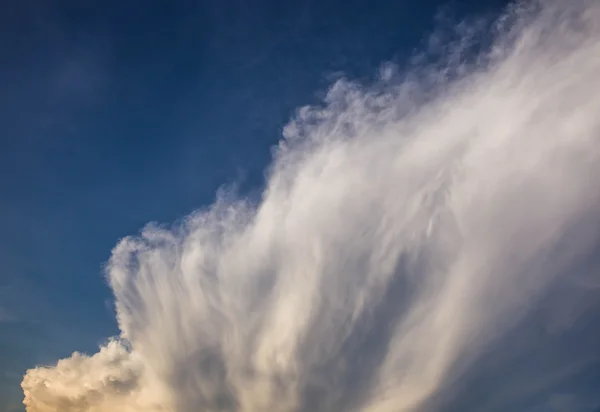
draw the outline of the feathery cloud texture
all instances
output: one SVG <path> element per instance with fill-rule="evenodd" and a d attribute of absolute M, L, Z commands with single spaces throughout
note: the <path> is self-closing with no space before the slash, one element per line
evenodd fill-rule
<path fill-rule="evenodd" d="M 528 7 L 514 7 L 494 26 L 497 30 L 491 49 L 474 57 L 453 48 L 446 65 L 412 70 L 405 76 L 387 70 L 379 83 L 368 88 L 346 80 L 333 85 L 323 106 L 302 108 L 287 127 L 276 151 L 262 199 L 256 204 L 225 193 L 209 209 L 197 212 L 172 229 L 149 224 L 139 236 L 124 238 L 114 249 L 106 270 L 113 291 L 121 334 L 90 357 L 76 353 L 56 365 L 29 369 L 22 382 L 28 412 L 154 412 L 234 411 L 239 412 L 352 411 L 381 412 L 446 410 L 444 404 L 495 347 L 535 312 L 554 319 L 572 309 L 573 302 L 588 302 L 559 326 L 565 330 L 594 305 L 590 294 L 598 295 L 597 273 L 579 267 L 598 246 L 597 231 L 600 215 L 600 58 L 600 3 L 582 0 L 551 0 Z M 578 283 L 570 299 L 554 298 L 551 312 L 539 309 L 559 283 Z M 528 356 L 525 343 L 514 353 Z"/>

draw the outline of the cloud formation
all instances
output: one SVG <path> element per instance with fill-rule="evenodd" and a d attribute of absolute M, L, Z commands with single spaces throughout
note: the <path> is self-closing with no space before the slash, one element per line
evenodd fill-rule
<path fill-rule="evenodd" d="M 90 357 L 76 353 L 54 366 L 29 369 L 22 383 L 28 412 L 197 411 L 257 412 L 352 411 L 368 412 L 449 411 L 461 404 L 456 394 L 477 377 L 477 371 L 499 359 L 516 360 L 539 386 L 521 385 L 504 395 L 498 386 L 485 397 L 490 411 L 512 402 L 524 408 L 557 379 L 575 376 L 583 367 L 568 366 L 577 356 L 545 365 L 543 384 L 538 366 L 522 361 L 538 359 L 531 328 L 523 326 L 534 318 L 543 324 L 544 334 L 568 335 L 574 324 L 597 309 L 598 276 L 591 258 L 598 245 L 597 231 L 600 215 L 600 58 L 600 3 L 583 0 L 552 0 L 525 7 L 513 7 L 499 23 L 490 49 L 473 57 L 469 50 L 453 48 L 444 66 L 415 69 L 402 76 L 386 68 L 379 84 L 367 87 L 343 79 L 332 87 L 323 106 L 300 109 L 277 148 L 262 199 L 255 204 L 224 191 L 209 209 L 198 211 L 173 228 L 148 225 L 139 236 L 124 238 L 114 249 L 106 270 L 114 295 L 121 335 Z M 574 398 L 577 404 L 594 405 L 594 400 Z M 553 397 L 560 406 L 574 396 Z M 593 356 L 583 363 L 599 363 Z M 580 354 L 591 355 L 582 345 Z"/>

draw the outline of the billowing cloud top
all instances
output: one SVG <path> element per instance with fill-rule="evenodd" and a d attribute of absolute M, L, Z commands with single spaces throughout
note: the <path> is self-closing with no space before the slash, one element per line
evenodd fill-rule
<path fill-rule="evenodd" d="M 597 272 L 585 264 L 596 249 L 600 202 L 600 2 L 580 0 L 553 0 L 525 8 L 513 8 L 498 24 L 494 44 L 485 55 L 472 56 L 453 50 L 450 66 L 417 69 L 404 76 L 388 70 L 377 85 L 367 88 L 345 80 L 334 84 L 323 107 L 303 108 L 287 127 L 270 170 L 266 189 L 257 205 L 226 193 L 209 209 L 195 213 L 174 229 L 148 225 L 138 237 L 125 238 L 115 248 L 106 269 L 115 300 L 121 335 L 90 357 L 76 353 L 54 366 L 29 369 L 22 383 L 28 412 L 191 412 L 206 411 L 251 412 L 360 411 L 364 412 L 445 411 L 461 403 L 456 397 L 486 364 L 502 370 L 494 358 L 524 364 L 537 358 L 522 325 L 535 317 L 543 332 L 559 338 L 591 310 L 599 294 Z M 576 355 L 545 364 L 543 378 L 534 366 L 529 385 L 497 387 L 471 406 L 472 410 L 515 410 L 562 379 L 599 360 L 583 345 Z M 595 407 L 597 400 L 574 396 L 547 400 L 546 410 L 557 410 L 569 398 L 582 411 Z"/>

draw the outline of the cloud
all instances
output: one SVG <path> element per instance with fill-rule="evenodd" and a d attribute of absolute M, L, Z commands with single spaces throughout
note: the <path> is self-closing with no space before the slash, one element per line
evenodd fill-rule
<path fill-rule="evenodd" d="M 102 347 L 99 352 L 90 357 L 76 352 L 69 358 L 61 360 L 53 367 L 39 367 L 26 375 L 21 385 L 36 395 L 32 397 L 26 394 L 25 403 L 28 409 L 38 411 L 91 411 L 120 410 L 129 412 L 154 410 L 151 401 L 153 396 L 144 390 L 146 385 L 141 376 L 144 364 L 138 360 L 136 355 L 129 352 L 125 344 L 116 340 L 112 340 Z"/>
<path fill-rule="evenodd" d="M 525 367 L 533 380 L 551 374 L 565 378 L 563 358 L 539 368 L 540 356 L 554 354 L 549 343 L 540 351 L 530 345 L 551 333 L 570 337 L 580 319 L 594 316 L 597 274 L 586 266 L 598 246 L 600 153 L 600 6 L 596 1 L 551 1 L 511 10 L 500 25 L 489 53 L 473 56 L 471 48 L 450 52 L 453 66 L 414 69 L 401 79 L 387 71 L 380 83 L 369 88 L 343 79 L 332 87 L 323 106 L 303 108 L 284 130 L 284 138 L 277 149 L 262 198 L 257 205 L 224 191 L 211 207 L 188 216 L 183 224 L 173 227 L 147 226 L 139 236 L 124 238 L 114 249 L 106 270 L 114 295 L 121 335 L 90 357 L 76 353 L 54 366 L 29 369 L 22 383 L 28 412 L 191 411 L 273 412 L 336 411 L 379 412 L 477 410 L 477 399 L 462 409 L 459 395 L 498 359 Z M 495 397 L 494 404 L 533 409 L 532 403 L 548 388 L 541 386 L 515 399 Z M 490 397 L 515 376 L 498 365 L 507 374 L 487 390 Z M 584 344 L 579 353 L 568 353 L 569 363 L 591 352 Z M 572 288 L 567 300 L 555 291 L 566 284 Z"/>

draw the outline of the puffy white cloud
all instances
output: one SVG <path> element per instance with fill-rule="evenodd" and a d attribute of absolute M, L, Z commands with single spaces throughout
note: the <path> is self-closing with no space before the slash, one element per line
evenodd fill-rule
<path fill-rule="evenodd" d="M 114 340 L 91 357 L 75 354 L 53 366 L 28 370 L 22 385 L 28 412 L 73 411 L 237 411 L 241 412 L 344 411 L 382 412 L 439 410 L 449 388 L 536 308 L 557 282 L 571 282 L 574 267 L 596 247 L 600 208 L 600 116 L 600 5 L 596 1 L 553 1 L 542 2 L 534 9 L 516 10 L 502 27 L 491 53 L 471 65 L 412 72 L 401 82 L 387 69 L 382 84 L 369 89 L 345 80 L 334 84 L 323 107 L 303 108 L 287 127 L 271 168 L 267 186 L 258 205 L 224 195 L 208 210 L 196 212 L 175 229 L 148 225 L 139 236 L 123 239 L 115 248 L 106 270 L 114 293 L 120 329 L 127 346 Z M 555 312 L 563 303 L 559 297 L 553 306 Z"/>
<path fill-rule="evenodd" d="M 162 410 L 153 401 L 154 395 L 148 391 L 147 382 L 142 378 L 143 364 L 136 355 L 131 353 L 125 344 L 117 340 L 111 340 L 108 344 L 102 347 L 99 352 L 90 357 L 76 352 L 69 358 L 61 360 L 54 367 L 38 367 L 29 371 L 21 384 L 25 390 L 25 404 L 29 410 L 40 411 L 94 411 L 117 410 L 129 412 Z"/>

